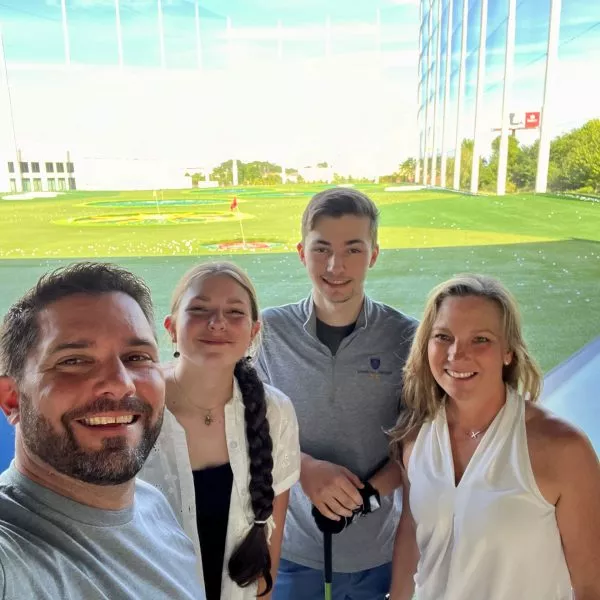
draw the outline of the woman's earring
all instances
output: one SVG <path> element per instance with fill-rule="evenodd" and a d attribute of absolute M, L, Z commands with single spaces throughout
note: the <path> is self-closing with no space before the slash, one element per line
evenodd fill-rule
<path fill-rule="evenodd" d="M 179 358 L 180 357 L 180 353 L 177 349 L 177 345 L 175 343 L 175 349 L 173 353 L 173 357 L 175 358 Z"/>

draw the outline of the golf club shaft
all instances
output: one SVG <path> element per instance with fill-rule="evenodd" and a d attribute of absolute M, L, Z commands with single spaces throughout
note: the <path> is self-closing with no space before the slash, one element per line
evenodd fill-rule
<path fill-rule="evenodd" d="M 324 550 L 324 568 L 325 590 L 325 600 L 331 600 L 332 596 L 332 588 L 331 590 L 332 582 L 332 534 L 326 532 L 323 534 Z"/>

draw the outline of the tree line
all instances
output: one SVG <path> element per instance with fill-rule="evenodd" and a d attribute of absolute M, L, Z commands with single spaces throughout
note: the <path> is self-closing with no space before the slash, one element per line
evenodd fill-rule
<path fill-rule="evenodd" d="M 578 128 L 555 138 L 551 143 L 548 179 L 548 189 L 553 192 L 573 192 L 585 194 L 600 194 L 600 119 L 593 119 Z M 523 144 L 514 136 L 509 136 L 507 164 L 507 192 L 532 191 L 535 187 L 539 140 L 530 145 Z M 282 183 L 282 166 L 266 161 L 252 161 L 247 163 L 237 160 L 238 179 L 239 185 L 276 185 Z M 492 141 L 491 155 L 480 159 L 480 173 L 479 190 L 495 192 L 496 187 L 499 157 L 500 135 Z M 464 139 L 461 146 L 460 189 L 470 190 L 473 152 L 473 139 Z M 380 183 L 414 183 L 416 158 L 408 158 L 400 164 L 397 171 L 379 178 Z M 227 160 L 211 171 L 210 179 L 224 186 L 233 185 L 233 160 Z M 451 188 L 453 184 L 454 168 L 454 157 L 447 157 L 447 171 L 445 185 L 440 180 L 440 160 L 438 155 L 436 174 L 436 184 Z M 333 183 L 360 183 L 372 181 L 368 179 L 341 175 L 334 173 Z M 305 182 L 296 168 L 285 168 L 287 177 L 299 183 Z M 198 173 L 188 173 L 195 185 L 204 177 Z M 317 167 L 328 167 L 328 162 L 320 162 Z M 427 173 L 431 173 L 431 160 L 429 160 Z"/>
<path fill-rule="evenodd" d="M 600 119 L 593 119 L 576 129 L 557 137 L 551 142 L 548 181 L 548 189 L 553 192 L 572 192 L 586 194 L 600 194 Z M 506 192 L 531 191 L 535 188 L 539 140 L 530 145 L 521 144 L 515 136 L 509 136 Z M 499 157 L 500 135 L 492 141 L 492 154 L 480 160 L 480 175 L 479 190 L 492 192 L 496 190 Z M 465 190 L 470 188 L 473 153 L 473 139 L 464 139 L 461 148 L 460 187 Z M 400 165 L 396 172 L 381 179 L 390 182 L 414 182 L 416 160 L 410 157 Z M 454 158 L 450 156 L 447 160 L 447 173 L 445 187 L 453 187 Z M 440 161 L 438 156 L 436 178 L 436 184 L 441 185 L 439 167 Z M 428 173 L 431 168 L 431 162 L 429 158 Z"/>

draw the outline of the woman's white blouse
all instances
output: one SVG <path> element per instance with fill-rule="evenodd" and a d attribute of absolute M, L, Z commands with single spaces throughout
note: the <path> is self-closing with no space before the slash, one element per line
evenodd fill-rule
<path fill-rule="evenodd" d="M 167 498 L 183 528 L 194 544 L 198 558 L 198 567 L 202 576 L 202 564 L 196 518 L 195 491 L 185 432 L 172 413 L 165 409 L 163 425 L 158 439 L 139 476 L 159 489 Z M 232 397 L 225 407 L 225 430 L 233 481 L 226 539 L 221 591 L 221 600 L 244 600 L 256 597 L 256 585 L 241 588 L 230 579 L 227 570 L 227 564 L 234 550 L 246 536 L 254 521 L 249 491 L 249 456 L 245 430 L 244 407 L 238 383 L 234 378 L 234 391 Z M 267 405 L 267 414 L 273 446 L 273 489 L 276 496 L 286 491 L 300 478 L 300 454 L 297 419 L 290 399 L 277 389 L 265 384 L 265 394 Z M 274 526 L 272 515 L 268 522 L 269 532 Z"/>

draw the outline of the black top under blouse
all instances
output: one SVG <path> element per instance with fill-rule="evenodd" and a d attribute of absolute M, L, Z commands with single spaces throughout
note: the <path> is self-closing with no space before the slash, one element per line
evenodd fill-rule
<path fill-rule="evenodd" d="M 196 504 L 197 524 L 201 550 L 206 600 L 220 600 L 221 580 L 224 559 L 230 500 L 233 482 L 233 475 L 230 464 L 227 463 L 219 466 L 193 471 Z"/>

